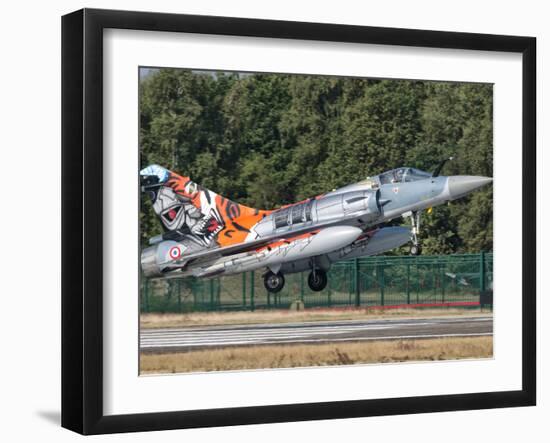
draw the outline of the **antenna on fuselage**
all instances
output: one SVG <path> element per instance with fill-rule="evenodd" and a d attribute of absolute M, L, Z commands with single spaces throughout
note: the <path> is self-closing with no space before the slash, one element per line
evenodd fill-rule
<path fill-rule="evenodd" d="M 451 157 L 445 159 L 441 161 L 435 169 L 432 174 L 432 177 L 438 177 L 442 169 L 446 163 L 448 161 L 452 161 L 454 157 L 451 156 Z"/>

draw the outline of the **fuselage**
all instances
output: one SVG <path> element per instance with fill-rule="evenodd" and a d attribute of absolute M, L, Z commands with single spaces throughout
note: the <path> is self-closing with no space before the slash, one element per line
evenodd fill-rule
<path fill-rule="evenodd" d="M 247 208 L 224 217 L 221 209 L 210 203 L 206 209 L 199 207 L 198 212 L 203 216 L 198 226 L 210 229 L 213 234 L 205 237 L 212 243 L 204 244 L 204 235 L 197 241 L 189 230 L 182 230 L 179 238 L 170 233 L 159 238 L 153 245 L 142 252 L 142 268 L 146 276 L 153 277 L 209 277 L 225 274 L 233 274 L 266 267 L 273 273 L 290 273 L 313 269 L 327 270 L 336 261 L 377 254 L 396 248 L 410 241 L 412 236 L 411 229 L 404 227 L 391 227 L 377 228 L 377 226 L 398 217 L 413 214 L 461 197 L 492 181 L 490 178 L 469 176 L 434 176 L 412 168 L 399 168 L 379 175 L 273 211 L 258 211 Z M 193 199 L 211 202 L 216 200 L 217 194 L 203 188 L 208 195 Z M 232 242 L 233 236 L 239 234 L 239 242 Z M 220 242 L 218 236 L 230 237 Z M 165 212 L 159 211 L 160 220 Z"/>

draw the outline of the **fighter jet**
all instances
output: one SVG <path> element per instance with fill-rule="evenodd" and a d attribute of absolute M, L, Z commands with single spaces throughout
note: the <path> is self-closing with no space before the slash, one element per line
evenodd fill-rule
<path fill-rule="evenodd" d="M 410 167 L 400 167 L 306 200 L 271 210 L 254 209 L 231 201 L 195 183 L 188 177 L 179 175 L 159 165 L 150 165 L 140 171 L 141 190 L 151 198 L 153 208 L 165 231 L 150 239 L 150 245 L 141 251 L 141 265 L 144 276 L 152 278 L 182 278 L 191 276 L 203 278 L 240 273 L 262 268 L 266 270 L 264 274 L 264 285 L 267 291 L 274 293 L 284 288 L 286 274 L 309 270 L 308 285 L 314 291 L 321 291 L 327 286 L 327 272 L 334 262 L 379 254 L 411 242 L 410 254 L 416 255 L 420 253 L 418 238 L 421 212 L 446 202 L 460 198 L 479 188 L 492 182 L 492 178 L 476 176 L 439 176 L 444 160 L 432 174 Z M 386 222 L 399 217 L 409 217 L 412 227 L 396 226 L 382 227 Z"/>

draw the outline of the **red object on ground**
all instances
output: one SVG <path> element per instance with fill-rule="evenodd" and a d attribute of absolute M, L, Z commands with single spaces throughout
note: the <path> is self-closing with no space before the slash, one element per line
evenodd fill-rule
<path fill-rule="evenodd" d="M 438 303 L 429 303 L 407 304 L 390 305 L 378 306 L 368 306 L 367 309 L 402 309 L 406 308 L 439 307 L 459 307 L 480 306 L 480 302 L 440 302 Z"/>

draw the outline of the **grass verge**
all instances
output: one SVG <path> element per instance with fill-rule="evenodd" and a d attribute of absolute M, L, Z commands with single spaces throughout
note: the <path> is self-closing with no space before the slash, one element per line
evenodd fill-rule
<path fill-rule="evenodd" d="M 435 317 L 442 316 L 485 316 L 493 312 L 488 310 L 462 308 L 390 309 L 386 310 L 361 308 L 363 309 L 310 309 L 301 311 L 279 310 L 224 312 L 200 312 L 181 314 L 165 313 L 167 314 L 149 313 L 140 315 L 140 326 L 145 329 L 224 325 L 274 323 L 284 323 L 314 321 L 357 320 L 370 319 L 401 318 Z"/>
<path fill-rule="evenodd" d="M 235 347 L 220 349 L 192 351 L 180 353 L 152 354 L 140 354 L 140 374 L 151 374 L 255 369 L 345 365 L 355 364 L 437 360 L 448 360 L 470 358 L 488 358 L 493 356 L 493 336 L 482 336 L 480 337 L 458 337 L 438 339 L 425 339 L 385 341 L 351 342 L 305 345 L 279 345 L 269 346 Z"/>

